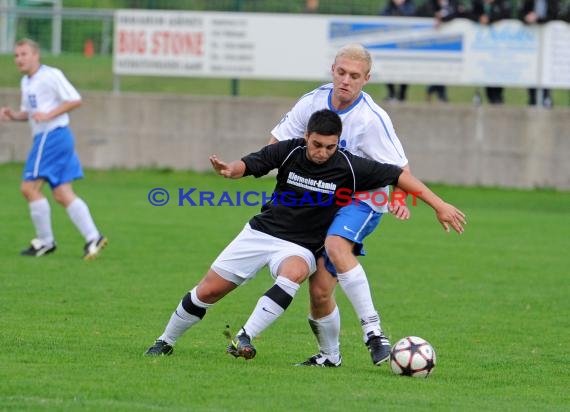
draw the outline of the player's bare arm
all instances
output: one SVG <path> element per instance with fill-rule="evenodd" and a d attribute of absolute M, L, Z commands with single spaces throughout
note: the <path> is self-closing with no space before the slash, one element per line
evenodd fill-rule
<path fill-rule="evenodd" d="M 464 233 L 464 227 L 462 226 L 466 224 L 465 214 L 454 206 L 445 202 L 425 185 L 411 174 L 408 170 L 404 170 L 398 180 L 398 185 L 404 190 L 409 193 L 413 193 L 435 210 L 437 219 L 442 225 L 444 229 L 448 232 L 450 231 L 450 226 L 458 233 Z"/>
<path fill-rule="evenodd" d="M 48 121 L 53 119 L 61 114 L 69 112 L 74 109 L 81 105 L 81 100 L 76 100 L 74 101 L 70 101 L 64 102 L 58 106 L 53 110 L 47 113 L 43 112 L 36 112 L 32 115 L 33 119 L 39 122 L 44 121 Z"/>
<path fill-rule="evenodd" d="M 246 169 L 245 163 L 241 160 L 237 160 L 229 163 L 223 162 L 222 160 L 218 159 L 216 155 L 209 156 L 209 159 L 213 168 L 218 174 L 224 177 L 229 178 L 237 179 L 243 177 Z"/>
<path fill-rule="evenodd" d="M 403 189 L 396 185 L 393 189 L 393 199 L 396 200 L 388 205 L 389 212 L 394 215 L 397 219 L 402 220 L 407 220 L 411 217 L 411 212 L 407 206 L 407 201 L 406 201 L 408 194 Z M 411 171 L 408 164 L 402 168 L 409 172 Z"/>
<path fill-rule="evenodd" d="M 278 140 L 273 136 L 271 136 L 269 140 L 268 145 L 270 144 L 274 144 L 279 142 L 279 140 Z"/>
<path fill-rule="evenodd" d="M 28 118 L 28 113 L 23 111 L 15 111 L 12 109 L 8 107 L 2 107 L 0 110 L 0 120 L 7 121 L 13 120 L 16 121 L 26 121 Z"/>

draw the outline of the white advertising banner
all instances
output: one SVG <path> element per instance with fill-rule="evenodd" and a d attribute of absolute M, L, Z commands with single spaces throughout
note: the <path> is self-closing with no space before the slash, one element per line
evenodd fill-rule
<path fill-rule="evenodd" d="M 539 39 L 537 28 L 523 25 L 520 21 L 512 20 L 502 21 L 490 26 L 483 26 L 467 20 L 463 20 L 456 22 L 463 28 L 464 36 L 464 66 L 462 84 L 498 86 L 517 86 L 538 85 L 538 61 Z"/>
<path fill-rule="evenodd" d="M 326 20 L 297 15 L 293 22 L 285 16 L 276 14 L 248 13 L 211 13 L 120 10 L 115 16 L 114 73 L 127 74 L 254 78 L 321 79 L 326 77 Z"/>
<path fill-rule="evenodd" d="M 375 78 L 383 82 L 437 84 L 489 84 L 522 86 L 537 83 L 537 63 L 538 37 L 535 29 L 530 29 L 517 21 L 504 21 L 490 27 L 478 25 L 468 20 L 458 19 L 435 28 L 433 19 L 417 18 L 372 18 L 356 21 L 354 17 L 343 19 L 331 19 L 329 26 L 329 44 L 334 50 L 346 43 L 355 42 L 363 44 L 372 54 L 375 65 Z"/>
<path fill-rule="evenodd" d="M 570 25 L 562 22 L 550 23 L 544 27 L 524 25 L 516 20 L 502 21 L 488 28 L 461 18 L 436 27 L 433 19 L 409 18 L 248 13 L 186 12 L 130 10 L 118 10 L 115 17 L 114 73 L 121 75 L 146 75 L 303 80 L 330 80 L 330 66 L 339 47 L 354 42 L 363 44 L 373 56 L 372 82 L 521 86 L 546 85 L 570 89 Z"/>
<path fill-rule="evenodd" d="M 433 19 L 417 18 L 398 18 L 376 17 L 361 18 L 349 17 L 328 18 L 328 48 L 330 52 L 329 61 L 332 62 L 336 50 L 343 45 L 349 43 L 362 43 L 370 52 L 374 61 L 372 81 L 403 83 L 415 83 L 450 84 L 463 82 L 464 63 L 464 35 L 455 23 L 453 27 L 446 25 L 439 29 L 435 27 Z"/>
<path fill-rule="evenodd" d="M 543 34 L 544 38 L 543 41 L 544 47 L 541 58 L 542 63 L 541 72 L 544 87 L 561 88 L 570 88 L 570 25 L 563 22 L 556 21 L 547 23 Z"/>

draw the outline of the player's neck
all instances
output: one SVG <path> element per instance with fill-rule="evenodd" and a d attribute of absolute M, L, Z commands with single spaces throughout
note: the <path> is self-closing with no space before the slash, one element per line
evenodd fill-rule
<path fill-rule="evenodd" d="M 28 77 L 31 77 L 36 74 L 39 70 L 41 66 L 41 64 L 37 64 L 30 69 L 27 74 Z"/>
<path fill-rule="evenodd" d="M 342 101 L 337 98 L 333 95 L 331 98 L 330 102 L 335 110 L 336 111 L 342 111 L 352 106 L 359 98 L 361 94 L 360 92 L 355 98 L 349 101 Z"/>
<path fill-rule="evenodd" d="M 341 111 L 347 108 L 353 104 L 355 100 L 350 101 L 346 102 L 335 101 L 334 97 L 331 102 L 333 104 L 332 105 L 336 111 Z"/>

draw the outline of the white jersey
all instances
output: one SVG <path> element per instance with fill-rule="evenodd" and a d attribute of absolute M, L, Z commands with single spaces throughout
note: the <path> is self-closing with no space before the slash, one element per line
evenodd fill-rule
<path fill-rule="evenodd" d="M 31 76 L 24 76 L 21 80 L 21 111 L 28 112 L 28 120 L 34 136 L 40 133 L 48 132 L 59 127 L 67 126 L 69 123 L 69 115 L 66 113 L 60 115 L 47 122 L 38 122 L 32 119 L 32 115 L 36 112 L 48 113 L 64 102 L 81 100 L 81 97 L 77 91 L 66 78 L 60 69 L 50 67 L 45 65 L 41 65 L 38 71 Z"/>
<path fill-rule="evenodd" d="M 333 84 L 329 83 L 318 88 L 304 95 L 282 119 L 271 132 L 278 141 L 303 137 L 310 117 L 316 110 L 329 109 L 339 114 L 343 124 L 343 129 L 339 144 L 353 154 L 383 163 L 393 164 L 402 167 L 408 164 L 403 148 L 396 134 L 392 123 L 387 113 L 374 102 L 369 94 L 362 92 L 352 105 L 341 111 L 336 110 L 331 104 Z M 379 206 L 369 200 L 365 201 L 373 210 L 383 213 L 387 212 L 387 205 Z M 382 191 L 388 196 L 390 187 L 383 187 L 370 192 Z M 375 203 L 386 203 L 378 200 Z"/>

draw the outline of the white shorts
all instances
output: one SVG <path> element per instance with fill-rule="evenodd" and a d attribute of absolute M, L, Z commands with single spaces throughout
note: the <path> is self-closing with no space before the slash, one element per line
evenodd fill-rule
<path fill-rule="evenodd" d="M 298 256 L 305 260 L 309 268 L 309 275 L 316 271 L 316 263 L 314 255 L 310 250 L 291 242 L 277 238 L 262 232 L 252 229 L 248 222 L 244 228 L 236 237 L 220 254 L 210 267 L 223 278 L 238 285 L 248 280 L 253 279 L 262 268 L 267 265 L 272 276 L 276 279 L 279 266 L 284 259 L 294 256 Z"/>

